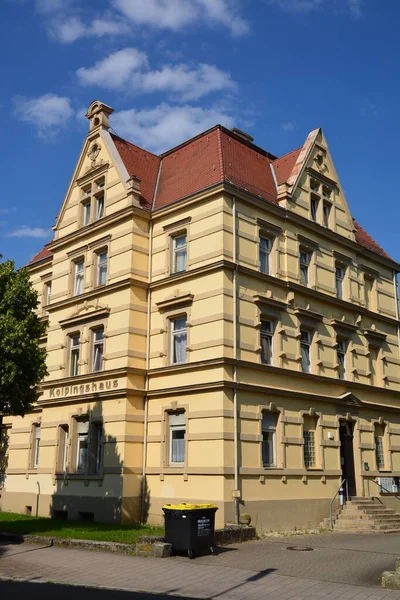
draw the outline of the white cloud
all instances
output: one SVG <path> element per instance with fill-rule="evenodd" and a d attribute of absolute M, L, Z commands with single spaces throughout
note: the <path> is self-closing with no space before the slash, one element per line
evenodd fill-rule
<path fill-rule="evenodd" d="M 363 0 L 269 0 L 271 4 L 275 5 L 284 11 L 290 13 L 306 13 L 318 10 L 326 9 L 338 14 L 349 13 L 355 17 L 361 17 Z"/>
<path fill-rule="evenodd" d="M 281 128 L 286 132 L 291 132 L 295 130 L 295 124 L 292 122 L 288 121 L 281 123 Z"/>
<path fill-rule="evenodd" d="M 65 126 L 74 113 L 69 98 L 59 96 L 49 93 L 36 98 L 28 98 L 21 96 L 14 97 L 15 116 L 21 121 L 34 126 L 39 136 L 43 138 L 50 138 Z"/>
<path fill-rule="evenodd" d="M 114 89 L 120 87 L 135 94 L 140 94 L 158 92 L 167 92 L 179 96 L 179 100 L 183 102 L 199 98 L 211 92 L 235 89 L 236 85 L 232 80 L 229 74 L 219 69 L 215 65 L 201 64 L 191 69 L 187 64 L 171 65 L 166 65 L 157 70 L 145 70 L 148 65 L 146 54 L 133 48 L 125 48 L 110 55 L 97 63 L 92 67 L 78 69 L 77 74 L 80 83 L 85 86 L 94 85 L 108 89 Z"/>
<path fill-rule="evenodd" d="M 243 35 L 247 33 L 249 28 L 247 23 L 238 13 L 236 2 L 229 0 L 193 0 L 189 1 L 184 0 L 113 0 L 113 5 L 135 24 L 148 26 L 158 29 L 168 29 L 176 31 L 188 26 L 202 22 L 208 25 L 222 25 L 228 28 L 233 35 Z"/>
<path fill-rule="evenodd" d="M 232 116 L 217 109 L 213 108 L 208 109 L 186 105 L 182 106 L 175 106 L 164 103 L 154 108 L 138 110 L 133 109 L 117 112 L 112 117 L 112 125 L 118 134 L 147 149 L 157 153 L 162 152 L 219 123 L 229 128 L 233 127 L 234 123 Z"/>
<path fill-rule="evenodd" d="M 133 48 L 127 48 L 113 53 L 106 58 L 96 63 L 93 67 L 87 68 L 83 67 L 77 70 L 77 75 L 79 80 L 82 85 L 97 85 L 103 87 L 113 88 L 122 86 L 132 77 L 133 73 L 143 66 L 147 65 L 147 59 L 146 54 Z"/>
<path fill-rule="evenodd" d="M 122 21 L 99 19 L 94 19 L 89 26 L 86 26 L 79 17 L 73 16 L 65 19 L 57 20 L 51 24 L 49 29 L 51 37 L 62 43 L 71 43 L 81 38 L 88 37 L 102 37 L 106 35 L 121 35 L 129 33 L 130 29 L 129 25 Z"/>
<path fill-rule="evenodd" d="M 5 237 L 29 238 L 48 238 L 52 236 L 52 232 L 51 229 L 46 229 L 38 227 L 34 228 L 27 226 L 22 226 L 8 233 Z"/>
<path fill-rule="evenodd" d="M 13 207 L 1 208 L 0 209 L 0 214 L 5 215 L 12 214 L 10 213 L 15 213 L 16 211 L 17 210 L 15 206 L 11 206 Z"/>

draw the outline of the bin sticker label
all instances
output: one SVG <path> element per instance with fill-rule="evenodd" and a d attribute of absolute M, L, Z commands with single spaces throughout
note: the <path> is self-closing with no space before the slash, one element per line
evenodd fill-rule
<path fill-rule="evenodd" d="M 209 536 L 211 531 L 211 522 L 210 518 L 207 518 L 203 517 L 198 519 L 197 524 L 197 534 L 200 538 L 201 537 Z"/>

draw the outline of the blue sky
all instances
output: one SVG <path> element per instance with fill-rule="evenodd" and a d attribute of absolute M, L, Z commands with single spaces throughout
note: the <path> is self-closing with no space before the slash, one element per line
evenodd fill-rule
<path fill-rule="evenodd" d="M 323 127 L 352 214 L 395 260 L 400 260 L 399 233 L 400 206 L 397 189 L 400 88 L 400 54 L 398 28 L 400 17 L 400 2 L 394 0 L 202 0 L 9 0 L 0 0 L 1 40 L 0 94 L 2 154 L 1 159 L 2 193 L 0 197 L 0 254 L 24 265 L 52 236 L 52 228 L 89 126 L 83 114 L 91 101 L 97 98 L 116 109 L 110 123 L 120 136 L 158 153 L 219 122 L 228 127 L 238 126 L 252 134 L 257 144 L 278 156 L 301 145 L 312 128 Z"/>

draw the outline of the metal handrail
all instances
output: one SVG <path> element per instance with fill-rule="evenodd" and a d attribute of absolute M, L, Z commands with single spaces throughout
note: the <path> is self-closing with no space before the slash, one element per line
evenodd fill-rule
<path fill-rule="evenodd" d="M 370 489 L 369 485 L 370 481 L 374 483 L 380 488 L 391 494 L 393 494 L 393 492 L 384 487 L 384 486 L 374 479 L 367 479 L 368 494 L 368 498 L 370 498 Z M 394 497 L 398 500 L 400 500 L 399 496 L 395 494 L 394 493 Z"/>
<path fill-rule="evenodd" d="M 343 488 L 343 484 L 346 483 L 346 501 L 348 498 L 348 484 L 346 479 L 345 479 L 343 480 L 342 480 L 340 485 L 330 503 L 330 527 L 332 530 L 333 526 L 333 514 L 332 509 L 333 503 L 335 500 L 337 496 Z"/>

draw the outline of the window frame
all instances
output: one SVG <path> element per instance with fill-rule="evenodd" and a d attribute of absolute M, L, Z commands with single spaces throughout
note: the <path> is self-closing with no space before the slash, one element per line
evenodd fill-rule
<path fill-rule="evenodd" d="M 91 210 L 92 204 L 91 197 L 90 197 L 86 199 L 85 199 L 81 202 L 82 206 L 82 226 L 86 226 L 90 224 L 91 222 Z"/>
<path fill-rule="evenodd" d="M 74 377 L 78 376 L 80 369 L 79 370 L 80 365 L 79 365 L 81 349 L 81 332 L 77 332 L 69 334 L 69 376 Z M 74 339 L 78 339 L 78 344 L 74 344 Z M 76 361 L 74 358 L 75 354 L 77 355 Z M 74 365 L 76 365 L 76 369 L 74 369 Z"/>
<path fill-rule="evenodd" d="M 279 421 L 279 413 L 268 410 L 262 410 L 261 429 L 261 435 L 262 439 L 261 444 L 261 459 L 263 468 L 277 468 L 278 463 L 277 456 L 277 433 Z M 272 438 L 272 462 L 268 462 L 264 461 L 264 444 L 268 442 L 264 438 L 264 433 L 271 434 Z M 264 424 L 264 414 L 269 414 L 275 416 L 275 426 L 273 427 L 269 426 L 265 427 Z"/>
<path fill-rule="evenodd" d="M 260 232 L 259 236 L 258 245 L 258 252 L 259 268 L 260 272 L 271 276 L 271 259 L 274 241 L 272 237 Z M 265 261 L 265 269 L 263 266 L 263 261 Z M 265 242 L 265 247 L 262 246 L 263 242 Z"/>
<path fill-rule="evenodd" d="M 337 346 L 336 347 L 336 354 L 338 369 L 338 378 L 342 380 L 347 380 L 347 367 L 346 363 L 348 346 L 348 341 L 341 338 L 337 338 L 336 341 Z"/>
<path fill-rule="evenodd" d="M 272 320 L 261 316 L 260 323 L 259 333 L 260 341 L 260 358 L 261 364 L 267 365 L 271 366 L 274 365 L 274 344 L 275 322 Z M 263 349 L 263 339 L 268 339 L 269 341 L 270 361 L 264 360 L 263 359 L 264 354 Z M 270 324 L 271 328 L 269 330 L 263 328 L 263 323 Z"/>
<path fill-rule="evenodd" d="M 188 248 L 187 235 L 187 231 L 185 230 L 171 235 L 171 274 L 183 273 L 187 271 L 187 254 Z M 184 268 L 179 270 L 177 267 L 180 253 L 184 253 Z M 180 246 L 177 246 L 177 240 L 184 238 L 184 245 Z"/>
<path fill-rule="evenodd" d="M 84 257 L 79 257 L 73 261 L 74 269 L 74 282 L 73 295 L 78 296 L 84 293 L 85 283 L 85 261 Z M 82 265 L 82 269 L 80 271 L 79 266 Z M 78 286 L 80 290 L 78 292 Z M 79 286 L 78 285 L 79 282 Z"/>
<path fill-rule="evenodd" d="M 32 459 L 32 468 L 37 470 L 39 466 L 40 454 L 41 429 L 41 423 L 35 423 L 33 426 L 33 436 Z"/>
<path fill-rule="evenodd" d="M 300 345 L 300 368 L 301 372 L 306 373 L 312 373 L 312 345 L 313 333 L 311 330 L 300 327 L 300 335 L 299 339 Z M 307 347 L 308 359 L 308 368 L 304 370 L 303 354 L 302 349 Z M 307 336 L 308 340 L 303 339 L 303 336 Z"/>
<path fill-rule="evenodd" d="M 320 199 L 314 195 L 312 193 L 310 196 L 310 217 L 313 222 L 318 222 L 318 210 Z"/>
<path fill-rule="evenodd" d="M 104 325 L 100 325 L 92 328 L 91 331 L 92 342 L 91 345 L 91 372 L 96 373 L 103 371 L 104 367 L 104 352 L 105 336 Z M 96 349 L 101 346 L 102 347 L 101 356 L 101 364 L 100 368 L 96 369 L 95 367 L 96 359 Z M 102 336 L 101 340 L 97 340 L 96 337 L 99 332 L 101 332 Z"/>
<path fill-rule="evenodd" d="M 341 263 L 335 262 L 335 289 L 336 297 L 339 299 L 344 299 L 344 285 L 346 274 L 346 267 Z M 341 273 L 341 278 L 338 274 L 338 271 L 342 272 Z"/>
<path fill-rule="evenodd" d="M 101 287 L 107 285 L 108 275 L 108 248 L 104 248 L 97 251 L 96 252 L 96 287 Z M 101 268 L 105 268 L 105 280 L 103 284 L 101 281 Z M 105 260 L 102 266 L 101 260 L 101 256 L 105 256 Z"/>
<path fill-rule="evenodd" d="M 311 264 L 313 252 L 307 249 L 302 249 L 300 246 L 299 255 L 299 263 L 300 283 L 306 287 L 309 287 L 310 285 L 309 269 Z M 307 261 L 302 260 L 302 256 L 307 257 Z"/>
<path fill-rule="evenodd" d="M 168 412 L 168 465 L 171 467 L 183 467 L 186 462 L 186 456 L 187 450 L 186 446 L 187 436 L 187 426 L 186 411 L 179 410 L 172 412 Z M 183 461 L 173 461 L 173 434 L 179 431 L 183 431 L 183 453 L 184 451 Z M 177 423 L 175 424 L 171 423 L 173 417 L 182 417 L 183 423 Z"/>
<path fill-rule="evenodd" d="M 325 201 L 327 200 L 323 200 L 323 225 L 327 228 L 331 227 L 330 226 L 330 219 L 332 207 L 332 203 Z"/>
<path fill-rule="evenodd" d="M 171 316 L 169 319 L 170 333 L 170 365 L 176 365 L 183 364 L 187 363 L 188 329 L 187 324 L 187 313 L 184 314 Z M 183 334 L 178 332 L 184 332 L 185 338 L 185 359 L 182 361 L 178 361 L 174 360 L 175 356 L 175 338 Z M 182 321 L 185 320 L 185 327 L 179 329 L 175 329 L 175 323 L 178 321 Z"/>

